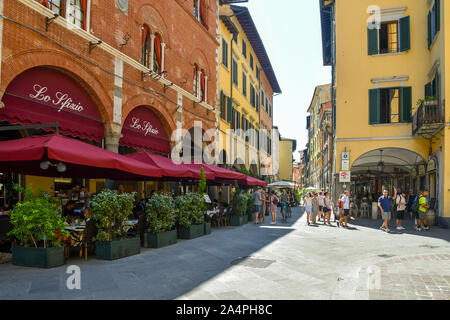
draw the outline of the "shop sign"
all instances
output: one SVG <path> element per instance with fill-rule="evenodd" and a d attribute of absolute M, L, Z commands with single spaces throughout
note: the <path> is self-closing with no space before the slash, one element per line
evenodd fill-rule
<path fill-rule="evenodd" d="M 74 104 L 72 97 L 70 97 L 68 93 L 57 91 L 52 97 L 52 94 L 47 94 L 48 87 L 44 86 L 40 84 L 34 84 L 29 97 L 37 101 L 41 101 L 47 103 L 51 103 L 58 108 L 58 112 L 60 112 L 65 108 L 80 113 L 85 109 L 79 102 Z"/>
<path fill-rule="evenodd" d="M 350 171 L 340 171 L 339 178 L 339 182 L 344 183 L 352 182 L 351 181 L 351 175 Z"/>
<path fill-rule="evenodd" d="M 159 134 L 159 130 L 153 127 L 150 121 L 141 121 L 141 119 L 139 118 L 133 117 L 131 122 L 130 124 L 130 128 L 140 130 L 146 136 L 150 133 L 154 135 L 158 135 Z"/>
<path fill-rule="evenodd" d="M 425 166 L 424 165 L 420 165 L 419 168 L 419 175 L 424 175 L 425 173 Z"/>
<path fill-rule="evenodd" d="M 428 163 L 427 168 L 427 172 L 433 171 L 436 170 L 436 164 L 434 159 L 431 159 Z"/>
<path fill-rule="evenodd" d="M 342 152 L 342 160 L 349 160 L 350 156 L 350 153 L 348 152 Z"/>
<path fill-rule="evenodd" d="M 349 160 L 342 160 L 342 163 L 341 170 L 345 171 L 349 171 Z"/>

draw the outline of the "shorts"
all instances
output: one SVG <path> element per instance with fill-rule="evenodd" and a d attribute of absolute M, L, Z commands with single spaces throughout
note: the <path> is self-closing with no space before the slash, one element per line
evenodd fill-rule
<path fill-rule="evenodd" d="M 426 212 L 423 212 L 419 210 L 418 213 L 419 218 L 418 218 L 419 220 L 424 221 L 426 218 Z"/>
<path fill-rule="evenodd" d="M 326 213 L 330 211 L 330 209 L 329 211 L 327 207 L 323 207 L 323 209 L 322 209 L 324 213 Z"/>
<path fill-rule="evenodd" d="M 382 215 L 382 219 L 385 220 L 390 220 L 391 218 L 391 212 L 382 212 L 381 215 Z"/>
<path fill-rule="evenodd" d="M 344 216 L 349 216 L 350 210 L 351 209 L 344 209 Z"/>
<path fill-rule="evenodd" d="M 311 212 L 312 210 L 312 206 L 310 206 L 306 205 L 304 210 L 306 211 L 304 212 Z"/>
<path fill-rule="evenodd" d="M 397 219 L 402 220 L 404 220 L 404 217 L 405 211 L 403 210 L 399 211 L 397 211 Z"/>
<path fill-rule="evenodd" d="M 261 210 L 261 206 L 259 205 L 254 205 L 254 208 L 255 212 L 258 212 L 258 214 Z"/>
<path fill-rule="evenodd" d="M 323 208 L 323 206 L 319 206 L 319 211 L 323 211 L 324 206 Z"/>

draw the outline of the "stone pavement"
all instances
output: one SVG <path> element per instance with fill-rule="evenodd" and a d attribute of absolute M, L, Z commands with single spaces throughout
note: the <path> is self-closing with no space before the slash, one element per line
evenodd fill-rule
<path fill-rule="evenodd" d="M 444 299 L 450 300 L 450 230 L 436 227 L 427 232 L 413 231 L 411 220 L 405 221 L 406 231 L 388 234 L 379 230 L 380 221 L 360 219 L 351 222 L 351 228 L 345 229 L 334 226 L 307 226 L 300 210 L 296 208 L 290 221 L 285 224 L 270 225 L 268 217 L 264 225 L 247 224 L 240 227 L 213 228 L 212 234 L 192 240 L 180 240 L 177 244 L 159 249 L 141 249 L 142 254 L 113 261 L 103 261 L 90 257 L 88 262 L 75 258 L 70 259 L 65 266 L 51 269 L 38 269 L 15 266 L 10 263 L 0 265 L 0 299 L 217 299 L 221 300 L 236 299 Z M 69 265 L 78 265 L 81 269 L 81 290 L 68 290 L 66 284 L 67 277 L 66 270 Z"/>

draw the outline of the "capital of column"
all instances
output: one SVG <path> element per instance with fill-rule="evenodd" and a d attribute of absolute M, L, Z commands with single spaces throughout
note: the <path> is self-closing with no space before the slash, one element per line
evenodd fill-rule
<path fill-rule="evenodd" d="M 119 140 L 124 136 L 120 132 L 112 130 L 105 130 L 105 136 L 104 134 L 105 142 L 105 148 L 110 151 L 117 153 L 118 153 L 119 144 Z"/>

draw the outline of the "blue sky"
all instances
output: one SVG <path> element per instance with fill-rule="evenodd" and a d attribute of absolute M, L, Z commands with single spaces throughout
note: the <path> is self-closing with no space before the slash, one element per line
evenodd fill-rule
<path fill-rule="evenodd" d="M 307 142 L 306 119 L 306 111 L 311 101 L 315 86 L 331 82 L 331 68 L 323 66 L 322 56 L 320 18 L 319 11 L 319 1 L 315 0 L 250 0 L 247 4 L 240 4 L 248 7 L 265 47 L 283 93 L 274 98 L 274 125 L 279 127 L 280 132 L 283 137 L 297 139 L 297 150 L 304 149 Z M 299 156 L 297 151 L 293 157 L 298 160 Z"/>

